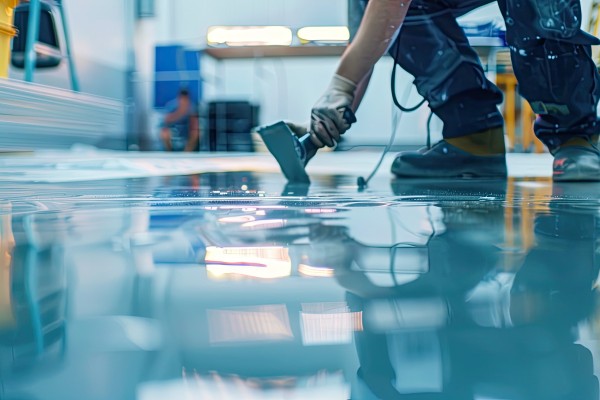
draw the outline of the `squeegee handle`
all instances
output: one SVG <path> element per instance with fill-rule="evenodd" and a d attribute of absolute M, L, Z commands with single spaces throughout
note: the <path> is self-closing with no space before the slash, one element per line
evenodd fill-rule
<path fill-rule="evenodd" d="M 350 107 L 345 107 L 341 109 L 343 117 L 345 121 L 348 125 L 351 125 L 357 121 L 356 117 L 354 113 Z M 308 153 L 310 153 L 317 150 L 318 148 L 311 140 L 307 140 L 310 138 L 310 132 L 303 136 L 299 140 L 304 146 Z"/>
<path fill-rule="evenodd" d="M 306 163 L 308 159 L 312 158 L 319 148 L 310 138 L 311 134 L 307 133 L 299 139 L 302 149 L 304 153 L 300 155 L 302 160 L 303 159 Z"/>
<path fill-rule="evenodd" d="M 354 113 L 350 107 L 344 107 L 342 110 L 344 119 L 348 125 L 351 125 L 357 121 L 356 117 Z"/>

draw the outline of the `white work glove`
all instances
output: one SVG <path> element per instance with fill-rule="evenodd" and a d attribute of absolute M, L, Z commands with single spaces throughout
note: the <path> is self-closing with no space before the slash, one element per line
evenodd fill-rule
<path fill-rule="evenodd" d="M 333 78 L 328 88 L 314 106 L 311 112 L 310 132 L 312 141 L 319 147 L 333 147 L 339 142 L 341 135 L 345 133 L 350 127 L 352 123 L 356 121 L 352 112 L 352 105 L 354 98 L 357 85 L 348 79 L 336 74 Z"/>

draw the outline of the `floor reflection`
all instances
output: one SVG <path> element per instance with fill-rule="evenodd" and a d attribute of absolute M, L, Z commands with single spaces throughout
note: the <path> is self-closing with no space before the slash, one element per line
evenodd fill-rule
<path fill-rule="evenodd" d="M 306 193 L 279 186 L 281 182 L 259 174 L 235 173 L 76 185 L 24 187 L 6 193 L 0 203 L 0 399 L 281 399 L 598 399 L 597 296 L 600 188 L 593 184 L 560 184 L 531 180 L 438 182 L 381 181 L 359 194 L 348 176 L 319 179 Z"/>

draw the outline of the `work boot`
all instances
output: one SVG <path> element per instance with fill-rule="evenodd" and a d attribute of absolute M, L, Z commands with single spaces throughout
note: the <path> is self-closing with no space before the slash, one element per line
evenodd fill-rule
<path fill-rule="evenodd" d="M 391 170 L 397 177 L 424 178 L 433 178 L 437 177 L 448 178 L 474 177 L 481 178 L 505 178 L 507 174 L 503 127 L 498 127 L 481 132 L 461 137 L 444 139 L 428 149 L 421 149 L 417 151 L 409 151 L 399 153 L 393 163 Z"/>
<path fill-rule="evenodd" d="M 554 157 L 553 168 L 553 181 L 600 181 L 600 151 L 597 146 L 598 136 L 590 138 L 578 137 L 571 139 L 562 145 L 553 153 Z"/>

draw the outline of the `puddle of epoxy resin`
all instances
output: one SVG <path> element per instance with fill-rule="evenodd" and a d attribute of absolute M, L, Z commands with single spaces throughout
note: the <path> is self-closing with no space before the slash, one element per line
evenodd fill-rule
<path fill-rule="evenodd" d="M 465 183 L 451 184 L 388 182 L 360 193 L 319 182 L 304 196 L 282 197 L 280 191 L 246 180 L 247 188 L 240 193 L 236 176 L 210 178 L 225 184 L 188 185 L 186 180 L 132 182 L 126 189 L 105 185 L 96 197 L 92 187 L 79 193 L 65 185 L 60 201 L 52 203 L 51 192 L 38 191 L 46 208 L 11 214 L 10 207 L 3 207 L 1 239 L 3 254 L 0 281 L 4 295 L 0 297 L 0 375 L 4 397 L 113 399 L 194 397 L 233 398 L 392 398 L 398 394 L 427 393 L 453 400 L 468 392 L 479 398 L 591 399 L 597 392 L 595 373 L 597 321 L 594 286 L 597 274 L 597 211 L 589 187 L 538 185 Z"/>

